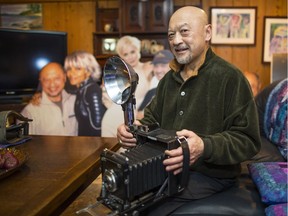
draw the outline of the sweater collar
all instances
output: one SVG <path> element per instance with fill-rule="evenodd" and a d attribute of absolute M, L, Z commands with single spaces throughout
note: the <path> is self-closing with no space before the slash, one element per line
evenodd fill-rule
<path fill-rule="evenodd" d="M 183 64 L 179 64 L 176 60 L 175 57 L 169 64 L 170 68 L 175 72 L 180 72 L 184 66 Z M 206 53 L 205 59 L 203 64 L 200 66 L 199 70 L 204 67 L 207 63 L 212 57 L 214 54 L 211 48 L 209 47 Z M 196 76 L 198 75 L 198 71 L 194 72 L 192 76 Z"/>

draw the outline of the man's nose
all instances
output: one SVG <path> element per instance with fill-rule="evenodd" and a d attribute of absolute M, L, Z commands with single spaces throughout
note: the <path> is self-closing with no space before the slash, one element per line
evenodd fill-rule
<path fill-rule="evenodd" d="M 50 87 L 53 87 L 57 86 L 57 82 L 52 80 L 53 81 L 50 81 L 49 85 L 50 83 Z"/>
<path fill-rule="evenodd" d="M 183 42 L 181 34 L 178 32 L 177 31 L 173 39 L 173 44 L 176 45 L 177 45 Z"/>

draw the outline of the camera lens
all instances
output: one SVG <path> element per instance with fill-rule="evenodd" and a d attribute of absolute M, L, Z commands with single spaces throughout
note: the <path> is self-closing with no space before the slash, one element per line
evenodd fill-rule
<path fill-rule="evenodd" d="M 114 192 L 118 189 L 117 186 L 117 176 L 115 172 L 111 169 L 107 169 L 109 170 L 105 170 L 103 178 L 104 185 L 106 189 L 110 192 Z"/>

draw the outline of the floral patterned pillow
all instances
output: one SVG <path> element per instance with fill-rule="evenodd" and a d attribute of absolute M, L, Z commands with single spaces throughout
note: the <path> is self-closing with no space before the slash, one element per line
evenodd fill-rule
<path fill-rule="evenodd" d="M 288 128 L 288 117 L 287 113 L 288 103 L 288 79 L 284 79 L 276 85 L 274 89 L 271 92 L 268 98 L 265 111 L 264 118 L 264 130 L 266 138 L 276 145 L 284 158 L 287 160 L 287 156 Z"/>

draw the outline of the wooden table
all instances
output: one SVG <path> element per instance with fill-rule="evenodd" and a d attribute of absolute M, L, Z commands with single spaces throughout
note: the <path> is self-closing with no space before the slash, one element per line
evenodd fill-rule
<path fill-rule="evenodd" d="M 100 155 L 104 147 L 113 150 L 117 150 L 117 140 L 113 138 L 89 137 L 75 137 L 53 136 L 32 136 L 32 140 L 16 147 L 26 152 L 30 155 L 28 162 L 18 170 L 8 177 L 0 180 L 0 215 L 23 216 L 37 215 L 41 216 L 50 215 L 59 215 L 100 173 Z"/>

